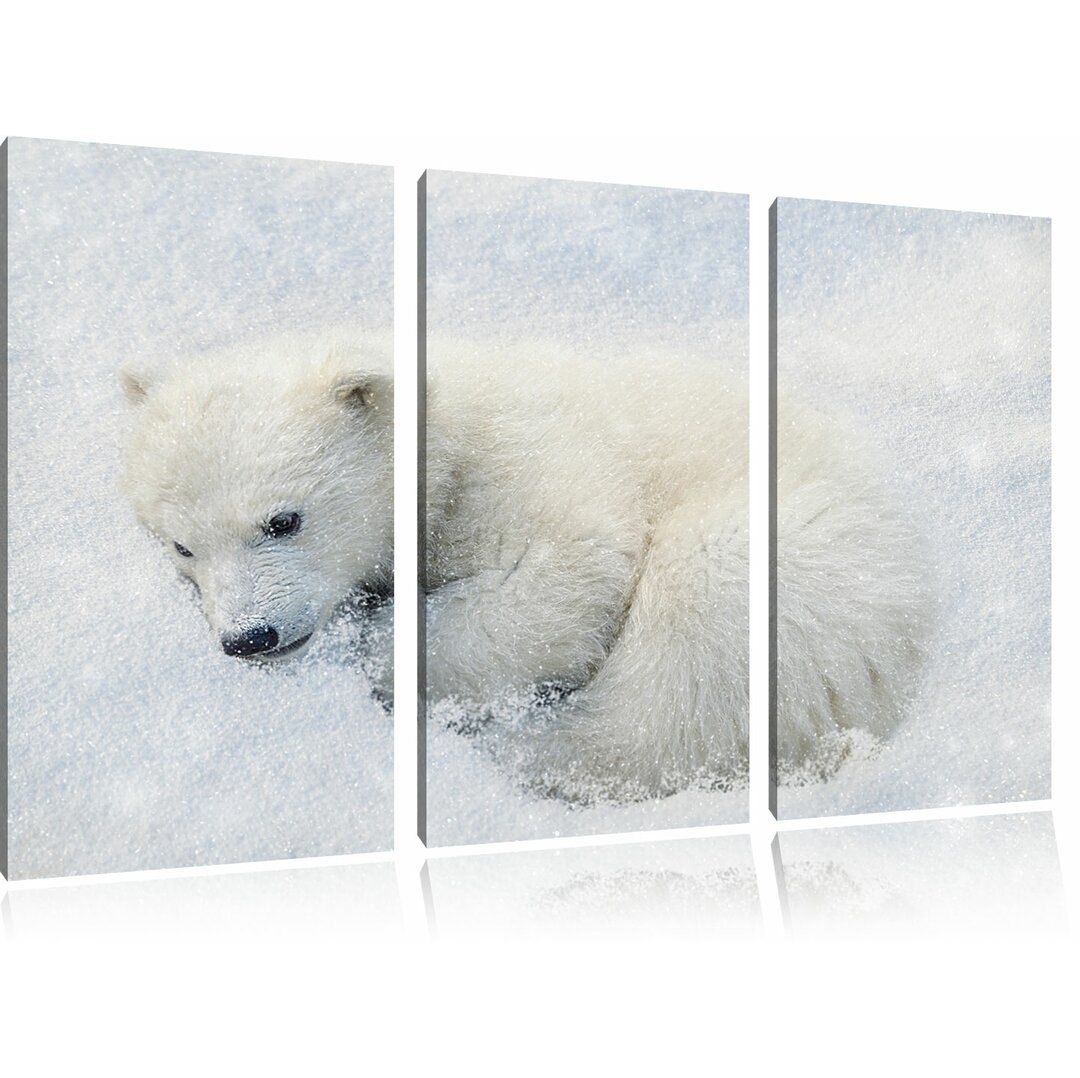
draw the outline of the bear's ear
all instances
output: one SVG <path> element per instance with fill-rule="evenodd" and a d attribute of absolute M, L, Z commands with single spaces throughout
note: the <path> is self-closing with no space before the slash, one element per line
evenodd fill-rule
<path fill-rule="evenodd" d="M 144 372 L 138 372 L 125 366 L 118 373 L 119 380 L 125 396 L 131 405 L 139 406 L 145 402 L 151 383 L 150 377 Z"/>
<path fill-rule="evenodd" d="M 331 384 L 331 393 L 335 399 L 353 408 L 367 412 L 384 412 L 392 409 L 392 380 L 384 374 L 360 371 L 351 371 L 337 376 Z"/>

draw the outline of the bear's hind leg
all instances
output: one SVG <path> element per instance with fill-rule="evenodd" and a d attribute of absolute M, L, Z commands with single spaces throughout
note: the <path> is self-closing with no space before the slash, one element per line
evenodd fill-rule
<path fill-rule="evenodd" d="M 621 799 L 662 796 L 699 781 L 722 783 L 741 780 L 746 775 L 748 744 L 748 548 L 744 514 L 688 506 L 655 532 L 619 635 L 593 679 L 571 697 L 542 745 L 523 750 L 531 784 L 572 800 Z"/>

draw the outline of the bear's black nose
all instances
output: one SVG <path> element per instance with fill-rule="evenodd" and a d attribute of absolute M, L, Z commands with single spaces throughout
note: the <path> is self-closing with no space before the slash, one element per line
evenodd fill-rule
<path fill-rule="evenodd" d="M 234 656 L 251 656 L 265 653 L 273 650 L 278 646 L 279 638 L 275 629 L 269 626 L 256 626 L 237 633 L 224 633 L 221 639 L 222 648 L 227 655 Z"/>

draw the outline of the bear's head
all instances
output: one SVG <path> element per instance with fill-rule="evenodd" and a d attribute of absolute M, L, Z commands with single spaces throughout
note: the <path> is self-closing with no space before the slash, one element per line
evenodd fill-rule
<path fill-rule="evenodd" d="M 393 487 L 393 389 L 389 363 L 383 354 L 339 336 L 312 340 L 293 339 L 240 348 L 173 363 L 152 375 L 125 368 L 120 379 L 136 416 L 127 451 L 126 486 L 140 521 L 161 539 L 178 570 L 196 584 L 212 631 L 227 655 L 273 660 L 301 653 L 341 600 L 357 587 L 384 593 L 392 583 Z"/>

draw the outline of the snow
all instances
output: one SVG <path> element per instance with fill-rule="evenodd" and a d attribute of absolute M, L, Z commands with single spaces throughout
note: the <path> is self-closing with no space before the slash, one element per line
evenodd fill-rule
<path fill-rule="evenodd" d="M 22 878 L 388 849 L 392 840 L 392 721 L 373 698 L 351 654 L 360 628 L 344 619 L 304 658 L 279 671 L 244 666 L 215 647 L 196 602 L 155 542 L 141 532 L 119 487 L 121 449 L 129 417 L 115 374 L 122 363 L 169 358 L 259 335 L 345 324 L 385 333 L 392 325 L 392 177 L 386 168 L 15 139 L 10 142 L 9 575 L 10 873 Z"/>
<path fill-rule="evenodd" d="M 869 752 L 856 752 L 829 781 L 778 790 L 780 816 L 791 817 L 1049 798 L 1050 794 L 1050 221 L 1042 219 L 781 199 L 778 208 L 778 391 L 795 395 L 862 429 L 893 457 L 895 474 L 883 478 L 900 486 L 932 544 L 936 564 L 937 628 L 919 692 L 906 721 L 888 743 Z"/>
<path fill-rule="evenodd" d="M 427 322 L 429 338 L 516 345 L 540 344 L 587 356 L 674 352 L 715 362 L 718 370 L 744 380 L 748 368 L 748 200 L 745 196 L 567 181 L 431 172 L 427 176 Z M 483 735 L 469 737 L 446 725 L 450 719 L 465 720 L 440 706 L 429 713 L 427 727 L 427 840 L 433 846 L 738 822 L 747 819 L 747 788 L 685 791 L 664 799 L 620 804 L 573 805 L 525 791 L 511 769 L 499 765 Z"/>

